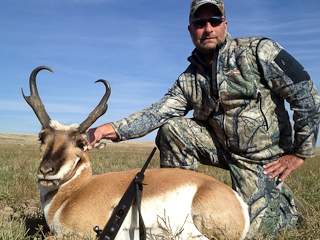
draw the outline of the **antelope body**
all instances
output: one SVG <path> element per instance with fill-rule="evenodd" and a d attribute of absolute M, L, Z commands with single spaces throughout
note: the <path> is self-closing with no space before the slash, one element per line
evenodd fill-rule
<path fill-rule="evenodd" d="M 35 81 L 37 73 L 43 69 L 52 70 L 47 67 L 37 67 L 30 76 L 30 86 L 31 96 L 25 98 L 34 110 L 42 125 L 43 129 L 39 135 L 41 143 L 41 161 L 37 174 L 45 219 L 49 227 L 55 235 L 62 235 L 77 234 L 81 236 L 88 235 L 95 237 L 94 226 L 104 227 L 120 199 L 139 170 L 106 173 L 99 175 L 92 175 L 91 163 L 85 151 L 88 144 L 85 131 L 98 118 L 106 111 L 107 106 L 106 102 L 110 94 L 109 84 L 104 80 L 99 80 L 105 84 L 107 90 L 105 95 L 97 107 L 81 125 L 75 124 L 67 126 L 51 120 L 45 111 L 37 92 Z M 230 187 L 207 175 L 191 171 L 178 169 L 154 169 L 145 171 L 144 185 L 141 206 L 142 216 L 144 220 L 148 237 L 152 239 L 163 234 L 164 228 L 168 228 L 182 239 L 244 239 L 249 227 L 249 216 L 247 206 L 239 196 Z M 117 240 L 138 239 L 138 215 L 137 210 L 134 205 L 129 212 L 116 238 Z"/>

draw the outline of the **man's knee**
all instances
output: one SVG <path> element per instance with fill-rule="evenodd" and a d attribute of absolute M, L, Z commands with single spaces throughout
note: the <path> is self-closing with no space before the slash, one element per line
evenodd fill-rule
<path fill-rule="evenodd" d="M 173 118 L 169 120 L 159 129 L 156 140 L 156 143 L 160 152 L 160 167 L 176 167 L 188 169 L 195 170 L 197 169 L 198 165 L 197 161 L 195 157 L 196 153 L 194 148 L 187 137 L 186 130 L 187 126 L 186 120 L 182 118 Z"/>
<path fill-rule="evenodd" d="M 177 127 L 177 125 L 181 125 L 176 123 L 181 122 L 180 118 L 173 118 L 171 119 L 170 119 L 163 125 L 159 128 L 156 139 L 156 144 L 160 150 L 164 143 L 173 141 L 177 139 L 177 134 L 178 136 L 180 131 Z"/>

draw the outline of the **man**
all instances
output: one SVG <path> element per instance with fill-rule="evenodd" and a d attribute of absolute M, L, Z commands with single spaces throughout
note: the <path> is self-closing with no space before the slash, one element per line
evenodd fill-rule
<path fill-rule="evenodd" d="M 188 59 L 191 63 L 161 100 L 145 109 L 117 122 L 109 123 L 88 131 L 91 141 L 89 149 L 97 142 L 104 138 L 119 141 L 141 137 L 155 129 L 160 127 L 156 141 L 160 151 L 161 167 L 176 167 L 193 170 L 197 170 L 199 163 L 220 167 L 230 171 L 233 187 L 249 206 L 251 225 L 247 238 L 257 237 L 264 234 L 276 233 L 284 228 L 292 228 L 297 223 L 298 215 L 293 193 L 284 181 L 287 176 L 302 165 L 305 159 L 314 156 L 316 140 L 318 134 L 320 97 L 310 77 L 303 67 L 276 42 L 267 38 L 255 37 L 232 39 L 227 30 L 228 25 L 223 2 L 219 0 L 193 0 L 191 5 L 188 30 L 196 48 Z M 293 117 L 295 122 L 293 135 L 289 116 L 284 105 L 284 98 L 289 103 L 294 113 Z M 193 108 L 195 117 L 191 119 L 182 118 Z"/>

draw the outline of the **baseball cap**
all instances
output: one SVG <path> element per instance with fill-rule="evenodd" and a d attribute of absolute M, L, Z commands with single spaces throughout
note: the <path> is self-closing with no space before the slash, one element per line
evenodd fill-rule
<path fill-rule="evenodd" d="M 224 4 L 222 0 L 193 0 L 191 3 L 190 9 L 190 13 L 189 18 L 191 18 L 200 7 L 206 4 L 212 4 L 216 6 L 219 9 L 223 16 L 227 16 L 225 14 L 225 9 Z"/>

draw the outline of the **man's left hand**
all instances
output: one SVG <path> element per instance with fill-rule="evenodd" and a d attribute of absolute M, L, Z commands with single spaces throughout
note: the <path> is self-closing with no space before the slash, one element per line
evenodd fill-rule
<path fill-rule="evenodd" d="M 292 154 L 288 155 L 285 155 L 281 157 L 276 161 L 270 163 L 263 166 L 266 170 L 264 172 L 265 175 L 272 173 L 269 177 L 271 179 L 275 178 L 276 176 L 280 175 L 279 181 L 284 181 L 287 176 L 293 171 L 297 169 L 304 163 L 304 159 Z"/>

